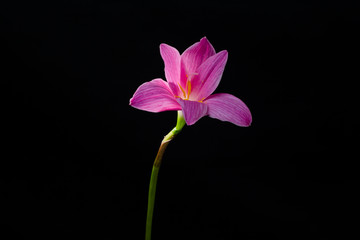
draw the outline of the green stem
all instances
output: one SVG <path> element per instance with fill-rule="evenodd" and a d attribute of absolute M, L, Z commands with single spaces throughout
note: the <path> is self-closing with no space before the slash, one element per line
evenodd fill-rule
<path fill-rule="evenodd" d="M 148 240 L 152 239 L 151 238 L 152 222 L 154 205 L 155 199 L 156 187 L 159 169 L 159 167 L 157 167 L 154 165 L 152 169 L 151 177 L 150 182 L 149 190 L 148 203 L 147 215 L 146 226 L 146 235 L 145 239 Z"/>
<path fill-rule="evenodd" d="M 163 155 L 165 151 L 167 146 L 174 137 L 181 131 L 185 124 L 185 121 L 183 115 L 181 111 L 178 111 L 177 126 L 173 129 L 166 135 L 161 143 L 160 147 L 154 162 L 151 175 L 149 188 L 148 203 L 146 226 L 145 240 L 151 240 L 151 236 L 152 224 L 154 205 L 155 201 L 156 188 L 158 176 L 159 171 Z"/>

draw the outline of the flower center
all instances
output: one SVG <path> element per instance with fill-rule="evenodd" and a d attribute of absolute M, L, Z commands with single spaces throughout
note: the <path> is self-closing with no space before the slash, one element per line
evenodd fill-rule
<path fill-rule="evenodd" d="M 192 80 L 190 76 L 186 74 L 187 79 L 186 84 L 184 89 L 178 81 L 178 85 L 180 89 L 183 96 L 184 97 L 176 96 L 174 97 L 178 98 L 182 98 L 184 100 L 188 100 L 200 102 L 204 102 L 202 101 L 206 98 L 202 98 L 201 100 L 196 100 L 196 98 L 192 97 L 192 99 L 190 99 L 190 95 L 192 90 L 191 80 Z M 198 75 L 198 73 L 192 73 L 191 76 Z"/>
<path fill-rule="evenodd" d="M 190 100 L 190 96 L 192 89 L 191 80 L 192 82 L 192 76 L 197 75 L 199 74 L 197 73 L 191 73 L 190 75 L 186 74 L 186 79 L 187 77 L 185 88 L 182 87 L 180 83 L 178 83 L 178 85 L 183 95 L 182 99 L 185 100 Z M 178 97 L 180 96 L 175 96 Z"/>

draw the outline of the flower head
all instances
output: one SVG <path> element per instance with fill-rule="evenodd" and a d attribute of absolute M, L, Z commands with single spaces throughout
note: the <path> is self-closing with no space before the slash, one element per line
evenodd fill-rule
<path fill-rule="evenodd" d="M 230 94 L 222 93 L 212 94 L 219 84 L 228 58 L 228 52 L 224 50 L 217 53 L 205 36 L 198 42 L 189 47 L 180 55 L 177 49 L 164 43 L 160 45 L 160 53 L 163 59 L 165 66 L 165 76 L 167 81 L 158 78 L 140 85 L 130 100 L 130 105 L 139 109 L 151 112 L 158 112 L 176 110 L 182 110 L 187 125 L 192 125 L 205 115 L 224 121 L 228 121 L 239 126 L 249 126 L 253 120 L 249 109 L 240 99 Z"/>

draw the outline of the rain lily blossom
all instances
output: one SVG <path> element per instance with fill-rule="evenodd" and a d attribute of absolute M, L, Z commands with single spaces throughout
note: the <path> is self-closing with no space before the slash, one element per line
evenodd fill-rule
<path fill-rule="evenodd" d="M 130 105 L 139 109 L 151 112 L 174 111 L 178 111 L 177 124 L 164 138 L 161 144 L 154 162 L 150 180 L 148 200 L 148 210 L 147 214 L 145 240 L 151 240 L 152 219 L 155 200 L 156 187 L 158 174 L 163 155 L 167 146 L 172 139 L 181 131 L 185 124 L 190 125 L 194 124 L 201 118 L 206 115 L 224 121 L 228 121 L 236 125 L 245 127 L 250 125 L 252 121 L 252 117 L 249 109 L 239 98 L 227 93 L 222 93 L 212 94 L 219 84 L 228 58 L 228 52 L 225 50 L 216 53 L 213 47 L 205 37 L 198 42 L 189 47 L 180 55 L 177 49 L 166 44 L 160 44 L 160 53 L 163 59 L 165 66 L 165 76 L 167 81 L 158 78 L 140 85 L 130 100 Z"/>
<path fill-rule="evenodd" d="M 130 100 L 130 105 L 141 110 L 152 112 L 158 112 L 176 110 L 181 110 L 187 125 L 191 125 L 197 122 L 201 118 L 206 115 L 224 121 L 228 121 L 236 125 L 245 127 L 250 125 L 252 121 L 252 117 L 249 108 L 239 98 L 227 93 L 222 93 L 212 94 L 219 84 L 228 58 L 228 52 L 224 50 L 217 53 L 206 37 L 204 37 L 198 42 L 189 47 L 180 55 L 177 49 L 164 43 L 160 45 L 160 53 L 165 65 L 165 76 L 167 81 L 158 78 L 140 85 Z"/>

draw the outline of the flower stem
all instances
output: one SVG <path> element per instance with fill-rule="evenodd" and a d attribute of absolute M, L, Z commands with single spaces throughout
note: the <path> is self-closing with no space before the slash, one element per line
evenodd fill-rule
<path fill-rule="evenodd" d="M 159 171 L 163 155 L 165 151 L 167 146 L 174 137 L 181 131 L 185 124 L 185 121 L 183 115 L 181 111 L 178 111 L 177 125 L 166 135 L 162 141 L 156 157 L 153 166 L 150 180 L 148 200 L 148 207 L 147 212 L 146 227 L 145 240 L 151 240 L 151 236 L 152 224 L 154 205 L 155 201 L 156 188 L 158 176 Z"/>
<path fill-rule="evenodd" d="M 146 240 L 150 240 L 151 238 L 152 223 L 154 204 L 155 200 L 156 186 L 158 176 L 159 168 L 154 165 L 152 169 L 151 177 L 150 182 L 149 190 L 148 203 L 147 215 L 146 226 L 146 234 L 145 238 Z"/>

